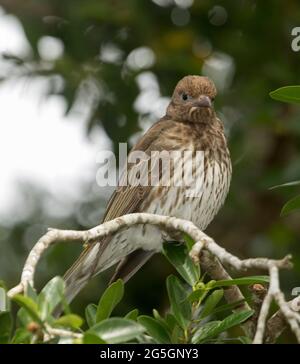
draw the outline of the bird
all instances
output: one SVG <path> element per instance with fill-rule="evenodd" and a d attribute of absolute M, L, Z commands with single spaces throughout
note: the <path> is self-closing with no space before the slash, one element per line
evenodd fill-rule
<path fill-rule="evenodd" d="M 214 100 L 217 94 L 216 88 L 212 80 L 207 77 L 196 75 L 190 75 L 184 77 L 177 83 L 164 116 L 150 127 L 133 148 L 130 152 L 128 158 L 136 151 L 142 151 L 148 156 L 154 152 L 171 151 L 184 152 L 188 151 L 194 156 L 198 152 L 203 156 L 202 161 L 196 165 L 197 160 L 192 163 L 184 170 L 184 174 L 191 175 L 195 174 L 199 176 L 194 187 L 197 193 L 191 195 L 187 194 L 188 187 L 175 183 L 182 175 L 182 171 L 177 174 L 173 164 L 170 171 L 170 180 L 174 181 L 168 185 L 124 185 L 119 183 L 108 202 L 102 223 L 130 213 L 144 212 L 180 218 L 192 221 L 200 229 L 204 231 L 222 206 L 229 191 L 232 172 L 231 160 L 224 131 L 224 126 L 214 110 Z M 64 277 L 66 288 L 65 297 L 69 303 L 93 277 L 112 266 L 118 264 L 111 281 L 113 282 L 120 278 L 126 282 L 156 253 L 162 250 L 162 244 L 169 238 L 158 227 L 146 224 L 133 226 L 97 241 L 88 244 L 77 260 L 66 273 Z M 149 176 L 151 167 L 147 164 L 146 172 Z M 159 168 L 159 179 L 162 180 L 162 168 Z M 138 163 L 146 163 L 144 159 Z M 131 170 L 130 164 L 127 170 Z"/>

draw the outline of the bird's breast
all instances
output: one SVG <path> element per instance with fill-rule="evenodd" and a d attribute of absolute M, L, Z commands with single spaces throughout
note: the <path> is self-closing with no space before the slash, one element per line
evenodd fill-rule
<path fill-rule="evenodd" d="M 169 186 L 160 186 L 152 187 L 150 193 L 140 207 L 140 211 L 177 217 L 191 221 L 197 225 L 200 229 L 205 229 L 219 210 L 224 202 L 229 189 L 231 174 L 231 166 L 229 154 L 225 157 L 220 158 L 218 152 L 215 156 L 210 152 L 203 152 L 197 156 L 194 152 L 192 157 L 186 164 L 184 170 L 174 168 L 171 175 Z"/>

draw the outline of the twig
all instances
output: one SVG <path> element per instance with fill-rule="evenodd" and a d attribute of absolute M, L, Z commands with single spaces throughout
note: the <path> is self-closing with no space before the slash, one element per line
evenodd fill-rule
<path fill-rule="evenodd" d="M 264 342 L 270 344 L 275 343 L 278 338 L 286 328 L 288 324 L 282 311 L 279 309 L 278 311 L 271 316 L 267 322 L 266 327 L 265 339 Z M 292 310 L 296 311 L 296 312 L 300 311 L 300 295 L 292 300 L 288 302 L 288 303 Z"/>
<path fill-rule="evenodd" d="M 62 337 L 69 337 L 75 339 L 82 339 L 83 335 L 84 334 L 78 333 L 77 333 L 67 330 L 60 329 L 54 328 L 48 325 L 47 324 L 46 330 L 47 328 L 48 337 L 43 339 L 45 340 L 43 341 L 47 341 L 47 340 L 57 336 Z"/>
<path fill-rule="evenodd" d="M 294 311 L 290 306 L 288 302 L 285 301 L 283 293 L 280 289 L 279 280 L 279 271 L 278 266 L 274 265 L 271 260 L 269 264 L 270 285 L 266 296 L 263 302 L 258 320 L 256 333 L 254 337 L 253 343 L 258 344 L 263 343 L 265 331 L 267 317 L 269 312 L 270 306 L 273 300 L 277 303 L 283 316 L 289 324 L 296 337 L 298 342 L 300 343 L 300 329 L 299 325 L 300 321 L 300 317 L 299 313 Z"/>

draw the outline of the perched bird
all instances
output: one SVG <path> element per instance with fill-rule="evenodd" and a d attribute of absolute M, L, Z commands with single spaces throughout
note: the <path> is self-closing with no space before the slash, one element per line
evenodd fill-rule
<path fill-rule="evenodd" d="M 207 227 L 221 207 L 229 190 L 232 169 L 230 157 L 222 123 L 214 111 L 213 102 L 217 92 L 214 84 L 209 78 L 198 76 L 186 76 L 178 82 L 165 115 L 149 129 L 135 146 L 130 153 L 139 150 L 149 155 L 154 151 L 191 151 L 193 157 L 198 150 L 203 156 L 203 161 L 197 165 L 193 162 L 184 170 L 185 174 L 195 174 L 201 178 L 196 179 L 194 195 L 188 197 L 187 188 L 183 185 L 177 185 L 176 181 L 181 177 L 183 173 L 175 173 L 174 162 L 171 168 L 170 179 L 172 183 L 166 186 L 121 186 L 117 187 L 108 204 L 103 220 L 104 222 L 129 213 L 140 212 L 145 212 L 177 217 L 189 220 L 203 230 Z M 160 251 L 163 243 L 167 238 L 157 227 L 148 225 L 137 225 L 107 237 L 98 242 L 94 242 L 87 246 L 73 266 L 65 273 L 66 293 L 68 301 L 72 300 L 75 296 L 91 278 L 115 264 L 119 263 L 112 279 L 122 278 L 126 281 L 156 252 Z M 150 173 L 151 167 L 147 164 L 146 173 Z M 159 179 L 163 178 L 160 171 Z"/>

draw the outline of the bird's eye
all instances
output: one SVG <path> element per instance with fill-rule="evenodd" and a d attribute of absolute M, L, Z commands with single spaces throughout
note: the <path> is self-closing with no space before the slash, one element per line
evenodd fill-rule
<path fill-rule="evenodd" d="M 187 100 L 188 100 L 189 97 L 188 94 L 184 93 L 183 92 L 181 96 L 182 100 L 186 101 Z"/>

